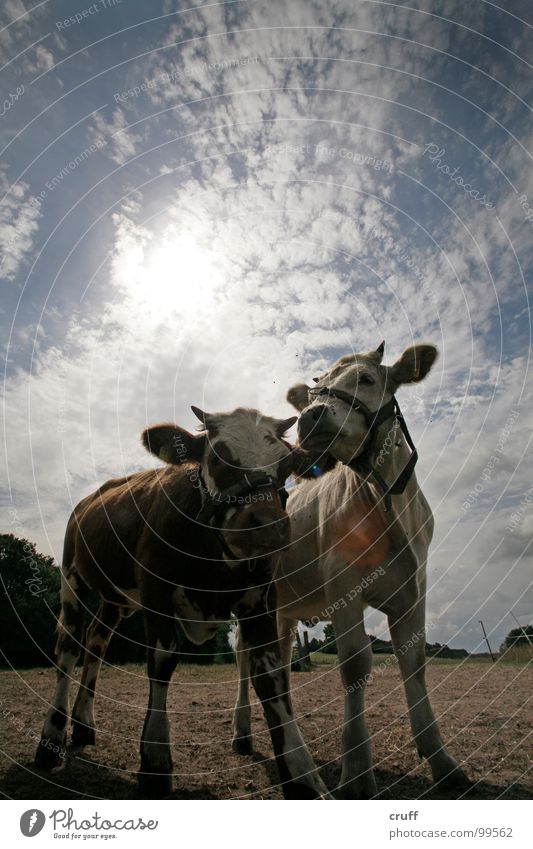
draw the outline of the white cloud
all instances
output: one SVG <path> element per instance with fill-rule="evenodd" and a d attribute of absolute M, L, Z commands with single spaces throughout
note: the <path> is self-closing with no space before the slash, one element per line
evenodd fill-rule
<path fill-rule="evenodd" d="M 0 194 L 4 197 L 0 206 L 0 276 L 8 280 L 13 280 L 32 251 L 35 236 L 39 228 L 40 217 L 39 206 L 30 202 L 29 184 L 23 181 L 10 185 L 4 173 L 0 171 Z"/>
<path fill-rule="evenodd" d="M 35 66 L 38 71 L 46 71 L 54 66 L 54 57 L 51 51 L 39 44 L 35 49 Z"/>
<path fill-rule="evenodd" d="M 366 350 L 385 337 L 389 363 L 414 339 L 434 340 L 442 354 L 431 377 L 417 389 L 402 390 L 400 399 L 420 448 L 420 478 L 436 512 L 437 534 L 430 561 L 429 614 L 439 626 L 430 639 L 475 645 L 479 612 L 503 639 L 502 615 L 527 586 L 527 571 L 518 557 L 533 523 L 527 503 L 515 531 L 504 531 L 509 517 L 527 490 L 530 422 L 525 395 L 512 434 L 474 505 L 462 512 L 462 504 L 479 481 L 529 371 L 523 342 L 517 343 L 506 310 L 527 325 L 520 270 L 506 234 L 524 267 L 532 260 L 530 226 L 511 186 L 474 148 L 483 147 L 533 205 L 533 178 L 523 151 L 489 119 L 430 83 L 433 79 L 482 104 L 487 79 L 445 57 L 439 51 L 461 52 L 483 65 L 485 55 L 471 56 L 472 34 L 420 11 L 369 4 L 262 2 L 206 7 L 171 17 L 158 48 L 99 80 L 94 103 L 110 103 L 108 111 L 91 119 L 90 136 L 119 169 L 64 226 L 83 232 L 98 214 L 114 237 L 111 260 L 94 275 L 86 299 L 54 345 L 47 325 L 36 349 L 32 376 L 20 367 L 8 382 L 6 397 L 9 472 L 15 500 L 39 545 L 58 556 L 63 525 L 72 502 L 111 475 L 152 462 L 137 442 L 143 425 L 164 417 L 193 427 L 190 402 L 214 411 L 247 403 L 272 414 L 289 414 L 284 392 L 293 382 L 309 379 L 345 350 Z M 32 184 L 18 183 L 0 212 L 5 275 L 14 280 L 30 255 L 40 223 L 38 211 L 27 203 Z M 498 200 L 492 214 L 429 164 L 422 147 L 433 140 L 446 149 L 448 159 Z M 447 15 L 479 30 L 486 25 L 488 10 L 448 2 Z M 69 306 L 88 284 L 82 272 L 65 278 Z M 27 58 L 45 71 L 55 59 L 44 45 Z M 34 317 L 16 327 L 19 346 L 34 337 Z M 509 98 L 495 98 L 499 120 L 514 121 Z M 116 103 L 114 95 L 144 83 L 146 88 Z M 104 247 L 88 242 L 97 264 L 105 260 Z M 96 68 L 97 60 L 87 51 L 79 68 Z M 56 76 L 70 88 L 68 62 Z M 508 65 L 501 59 L 498 78 L 507 79 Z M 51 252 L 64 255 L 61 233 Z M 42 277 L 55 277 L 54 256 Z M 528 133 L 512 127 L 527 148 Z M 147 181 L 126 203 L 119 199 Z"/>
<path fill-rule="evenodd" d="M 101 144 L 112 160 L 122 166 L 142 150 L 142 135 L 128 128 L 128 122 L 122 110 L 118 108 L 113 110 L 111 119 L 107 120 L 102 114 L 94 115 L 93 124 L 90 130 L 91 139 L 95 143 Z"/>

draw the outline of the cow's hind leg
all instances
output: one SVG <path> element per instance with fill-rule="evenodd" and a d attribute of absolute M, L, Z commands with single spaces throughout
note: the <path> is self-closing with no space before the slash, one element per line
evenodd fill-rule
<path fill-rule="evenodd" d="M 281 660 L 283 665 L 286 670 L 288 681 L 290 686 L 292 655 L 292 651 L 298 620 L 281 616 L 278 613 L 277 622 L 281 656 Z"/>
<path fill-rule="evenodd" d="M 141 794 L 148 798 L 159 798 L 167 796 L 172 792 L 172 762 L 170 749 L 169 726 L 166 707 L 168 688 L 170 680 L 178 661 L 178 648 L 175 624 L 172 618 L 145 612 L 148 661 L 148 672 L 150 687 L 149 704 L 141 738 L 141 767 L 139 775 L 139 789 Z"/>
<path fill-rule="evenodd" d="M 412 615 L 396 622 L 389 616 L 389 626 L 394 649 L 400 668 L 405 689 L 412 731 L 420 756 L 428 760 L 434 780 L 444 786 L 452 788 L 463 788 L 471 783 L 456 761 L 448 752 L 442 740 L 437 723 L 428 696 L 425 678 L 425 650 L 424 603 L 421 599 Z"/>
<path fill-rule="evenodd" d="M 72 713 L 72 744 L 78 746 L 95 745 L 94 703 L 95 688 L 102 662 L 110 640 L 123 615 L 122 610 L 119 606 L 103 601 L 98 611 L 87 630 L 85 650 L 84 666 L 79 689 Z"/>
<path fill-rule="evenodd" d="M 66 734 L 69 711 L 69 692 L 75 666 L 81 651 L 85 613 L 85 607 L 89 590 L 78 574 L 73 565 L 61 575 L 61 611 L 57 626 L 58 634 L 56 649 L 57 682 L 52 705 L 46 717 L 35 757 L 35 767 L 44 770 L 50 770 L 60 765 L 65 756 Z"/>

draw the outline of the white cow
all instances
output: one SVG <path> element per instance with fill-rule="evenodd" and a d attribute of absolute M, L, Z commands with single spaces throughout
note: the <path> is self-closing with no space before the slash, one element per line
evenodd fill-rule
<path fill-rule="evenodd" d="M 301 413 L 298 427 L 301 445 L 317 456 L 318 467 L 335 467 L 318 478 L 301 480 L 291 493 L 286 507 L 291 518 L 292 544 L 284 556 L 276 580 L 279 634 L 285 663 L 289 666 L 294 632 L 298 620 L 332 619 L 336 633 L 340 670 L 345 696 L 342 768 L 339 795 L 348 798 L 367 798 L 376 794 L 370 739 L 364 716 L 364 686 L 371 673 L 372 653 L 364 625 L 364 607 L 373 606 L 386 614 L 407 697 L 411 724 L 419 754 L 428 760 L 434 780 L 448 786 L 466 786 L 468 779 L 443 744 L 427 693 L 425 678 L 425 603 L 427 551 L 433 534 L 433 515 L 413 473 L 417 455 L 394 396 L 400 386 L 420 381 L 427 375 L 438 353 L 433 345 L 421 344 L 408 348 L 392 367 L 381 366 L 384 343 L 373 353 L 342 356 L 311 390 L 305 385 L 294 386 L 286 397 Z M 240 683 L 234 721 L 234 748 L 242 753 L 251 751 L 250 707 L 248 698 L 249 658 L 237 643 Z"/>

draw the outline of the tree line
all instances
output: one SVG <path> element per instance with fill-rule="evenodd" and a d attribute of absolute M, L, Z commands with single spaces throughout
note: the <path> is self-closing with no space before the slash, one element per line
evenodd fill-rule
<path fill-rule="evenodd" d="M 60 570 L 52 557 L 40 554 L 34 543 L 10 534 L 0 534 L 0 606 L 2 613 L 0 620 L 0 665 L 4 668 L 46 666 L 53 664 L 57 621 L 60 609 Z M 146 655 L 143 617 L 137 614 L 122 621 L 111 641 L 105 658 L 109 663 L 144 662 Z M 234 662 L 234 655 L 228 641 L 231 625 L 224 622 L 212 639 L 201 646 L 194 645 L 179 631 L 180 662 L 205 664 Z M 99 602 L 96 596 L 88 602 L 87 625 L 96 612 Z"/>
<path fill-rule="evenodd" d="M 52 557 L 38 553 L 34 543 L 10 534 L 0 534 L 0 601 L 2 612 L 0 619 L 0 664 L 3 668 L 45 666 L 53 664 L 57 621 L 60 608 L 60 570 Z M 122 620 L 111 642 L 105 658 L 112 664 L 145 661 L 144 623 L 141 614 Z M 180 662 L 202 664 L 234 662 L 234 654 L 228 639 L 233 624 L 223 623 L 212 639 L 198 647 L 189 642 L 178 625 Z M 530 651 L 533 644 L 533 624 L 511 630 L 500 647 L 500 655 L 523 648 Z M 328 654 L 337 654 L 335 630 L 332 623 L 326 623 L 322 640 L 315 637 L 308 641 L 308 652 L 319 651 Z M 469 655 L 465 649 L 451 649 L 446 645 L 426 643 L 426 655 L 460 659 Z M 373 654 L 388 654 L 393 652 L 392 642 L 370 635 Z M 87 624 L 96 612 L 98 604 L 96 596 L 88 605 Z"/>

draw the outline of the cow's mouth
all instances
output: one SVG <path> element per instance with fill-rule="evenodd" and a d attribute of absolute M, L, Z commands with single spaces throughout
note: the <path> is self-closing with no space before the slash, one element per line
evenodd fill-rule
<path fill-rule="evenodd" d="M 300 445 L 307 451 L 312 454 L 317 454 L 322 455 L 330 451 L 337 435 L 336 433 L 324 431 L 318 431 L 315 429 L 306 435 L 302 435 L 300 439 Z"/>
<path fill-rule="evenodd" d="M 246 559 L 269 558 L 278 554 L 286 549 L 290 543 L 290 533 L 281 537 L 273 538 L 270 534 L 264 536 L 259 540 L 254 539 L 252 534 L 249 539 L 242 531 L 232 540 L 232 534 L 225 538 L 228 546 L 238 559 Z"/>
<path fill-rule="evenodd" d="M 243 556 L 249 558 L 254 558 L 274 554 L 283 550 L 289 545 L 289 540 L 283 542 L 281 541 L 276 544 L 272 543 L 256 544 L 254 541 L 248 544 L 244 543 L 240 543 L 237 545 L 234 541 L 233 548 L 243 552 Z M 231 540 L 229 544 L 231 548 Z"/>

